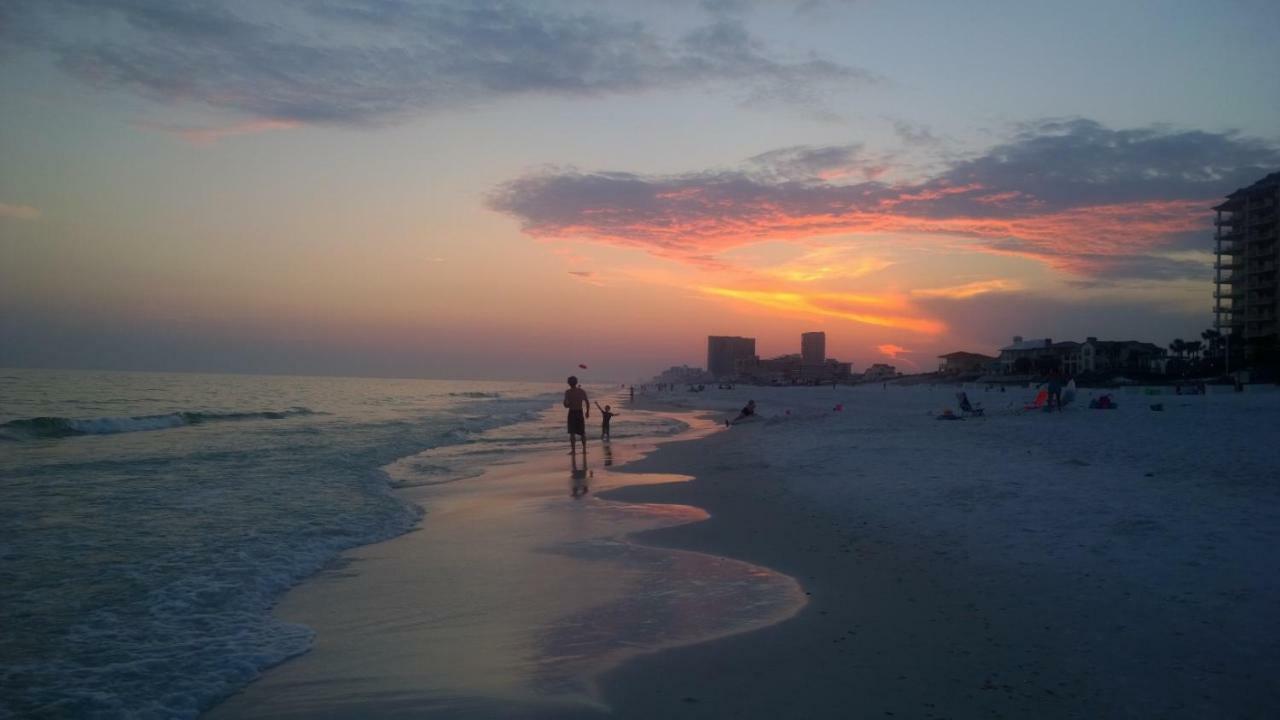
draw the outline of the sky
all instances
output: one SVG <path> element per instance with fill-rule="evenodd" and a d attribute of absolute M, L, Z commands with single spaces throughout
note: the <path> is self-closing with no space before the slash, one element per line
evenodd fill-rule
<path fill-rule="evenodd" d="M 5 0 L 0 15 L 0 366 L 548 380 L 587 363 L 591 379 L 631 381 L 675 364 L 704 365 L 707 334 L 755 336 L 762 357 L 798 352 L 800 332 L 825 330 L 828 354 L 864 367 L 887 361 L 906 371 L 935 369 L 938 354 L 959 350 L 994 354 L 1014 336 L 1168 341 L 1195 337 L 1212 323 L 1212 207 L 1222 196 L 1280 169 L 1280 4 L 1265 0 L 1204 2 L 893 2 L 882 0 L 572 2 Z"/>

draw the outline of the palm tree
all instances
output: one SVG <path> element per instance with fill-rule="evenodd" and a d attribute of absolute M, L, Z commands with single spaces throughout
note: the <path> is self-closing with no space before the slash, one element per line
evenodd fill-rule
<path fill-rule="evenodd" d="M 1206 329 L 1201 333 L 1201 337 L 1206 343 L 1210 359 L 1218 360 L 1220 356 L 1222 347 L 1222 337 L 1221 332 L 1215 329 Z"/>
<path fill-rule="evenodd" d="M 1189 356 L 1198 359 L 1203 346 L 1202 342 L 1198 340 L 1185 343 L 1185 349 Z"/>
<path fill-rule="evenodd" d="M 1187 343 L 1180 339 L 1176 339 L 1170 343 L 1169 348 L 1175 355 L 1180 360 L 1187 349 Z"/>

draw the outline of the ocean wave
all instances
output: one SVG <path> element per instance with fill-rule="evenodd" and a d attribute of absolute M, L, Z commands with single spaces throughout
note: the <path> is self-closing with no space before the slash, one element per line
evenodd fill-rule
<path fill-rule="evenodd" d="M 450 392 L 449 395 L 453 397 L 461 397 L 477 399 L 495 399 L 501 397 L 501 393 L 491 392 L 469 391 L 465 391 L 463 392 Z"/>
<path fill-rule="evenodd" d="M 88 435 L 99 435 L 158 430 L 206 423 L 248 420 L 279 419 L 316 413 L 308 408 L 297 407 L 282 411 L 218 412 L 204 412 L 184 411 L 162 414 L 122 417 L 77 418 L 55 417 L 37 417 L 13 420 L 0 424 L 0 438 L 15 440 L 61 438 Z"/>

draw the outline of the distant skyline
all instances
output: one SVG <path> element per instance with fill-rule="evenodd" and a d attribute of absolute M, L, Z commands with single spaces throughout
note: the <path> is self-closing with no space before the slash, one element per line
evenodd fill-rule
<path fill-rule="evenodd" d="M 460 378 L 555 379 L 584 362 L 600 380 L 642 378 L 673 364 L 703 365 L 708 334 L 756 337 L 762 357 L 797 351 L 801 331 L 826 331 L 827 353 L 864 369 L 875 361 L 931 370 L 938 354 L 958 350 L 991 353 L 1013 337 L 1190 339 L 1212 324 L 1212 211 L 1223 195 L 1280 169 L 1279 4 L 1259 0 L 1212 3 L 923 3 L 717 0 L 686 3 L 311 1 L 201 3 L 178 0 L 15 0 L 0 14 L 0 365 Z"/>

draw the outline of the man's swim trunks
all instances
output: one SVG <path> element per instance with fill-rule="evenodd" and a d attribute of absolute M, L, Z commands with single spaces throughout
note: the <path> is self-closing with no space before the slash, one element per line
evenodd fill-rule
<path fill-rule="evenodd" d="M 568 417 L 567 421 L 568 427 L 569 434 L 585 435 L 585 419 L 582 410 L 578 409 L 571 409 L 568 413 Z"/>

